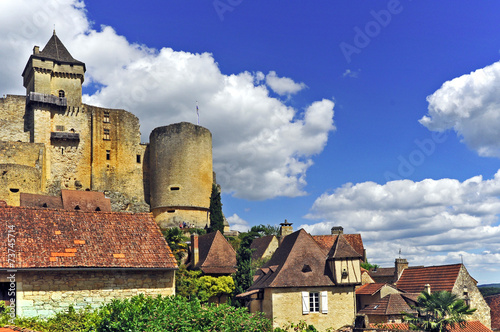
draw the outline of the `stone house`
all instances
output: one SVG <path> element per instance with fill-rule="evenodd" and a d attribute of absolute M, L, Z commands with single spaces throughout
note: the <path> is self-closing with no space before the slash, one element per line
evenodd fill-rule
<path fill-rule="evenodd" d="M 390 294 L 396 294 L 400 292 L 396 287 L 390 284 L 380 283 L 366 283 L 356 289 L 356 298 L 358 311 L 364 308 L 373 303 L 377 302 L 386 296 Z"/>
<path fill-rule="evenodd" d="M 358 311 L 358 314 L 366 316 L 370 324 L 391 323 L 403 323 L 403 313 L 416 313 L 416 310 L 412 309 L 412 307 L 416 302 L 419 295 L 418 293 L 391 293 L 370 304 Z"/>
<path fill-rule="evenodd" d="M 86 212 L 79 210 L 68 210 L 44 208 L 12 207 L 1 201 L 0 206 L 0 218 L 4 231 L 0 233 L 0 238 L 4 244 L 0 250 L 0 288 L 1 300 L 9 301 L 10 307 L 20 316 L 48 316 L 65 309 L 72 304 L 76 310 L 88 306 L 96 307 L 117 298 L 125 298 L 142 293 L 146 295 L 171 295 L 175 293 L 175 271 L 177 267 L 176 261 L 151 214 L 147 213 Z"/>
<path fill-rule="evenodd" d="M 264 261 L 270 259 L 279 246 L 279 242 L 276 236 L 270 235 L 254 239 L 250 247 L 251 250 L 253 250 L 252 255 L 252 261 L 256 262 L 257 261 Z"/>
<path fill-rule="evenodd" d="M 478 320 L 483 324 L 489 328 L 491 327 L 491 320 L 490 309 L 488 305 L 477 287 L 477 281 L 472 278 L 463 264 L 446 265 L 423 267 L 409 267 L 403 270 L 400 278 L 396 283 L 397 288 L 408 293 L 420 293 L 424 291 L 432 292 L 439 291 L 447 291 L 455 294 L 469 304 L 471 308 L 475 308 L 476 312 L 470 317 L 470 320 Z"/>
<path fill-rule="evenodd" d="M 189 269 L 200 270 L 206 275 L 216 276 L 230 275 L 236 272 L 236 252 L 234 249 L 220 232 L 221 231 L 217 231 L 200 236 L 194 233 L 191 237 L 191 246 L 189 256 L 189 261 L 187 265 Z"/>
<path fill-rule="evenodd" d="M 361 284 L 360 260 L 361 256 L 346 240 L 342 234 L 338 235 L 334 244 L 325 251 L 305 230 L 302 229 L 284 237 L 281 244 L 272 257 L 257 273 L 254 284 L 244 293 L 237 296 L 247 299 L 250 312 L 264 312 L 267 317 L 273 320 L 273 327 L 280 327 L 292 322 L 304 321 L 308 324 L 312 324 L 321 331 L 331 328 L 337 329 L 345 325 L 352 325 L 356 316 L 355 286 Z"/>

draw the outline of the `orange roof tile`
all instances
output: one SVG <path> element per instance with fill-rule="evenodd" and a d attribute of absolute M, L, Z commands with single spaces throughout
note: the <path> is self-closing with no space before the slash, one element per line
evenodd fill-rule
<path fill-rule="evenodd" d="M 377 292 L 385 285 L 387 284 L 383 283 L 369 283 L 364 285 L 363 285 L 356 290 L 356 295 L 373 295 Z"/>
<path fill-rule="evenodd" d="M 492 329 L 500 329 L 500 294 L 496 294 L 498 295 L 494 295 L 488 296 L 484 298 L 491 310 L 491 325 Z"/>
<path fill-rule="evenodd" d="M 0 203 L 0 219 L 6 227 L 6 231 L 0 233 L 0 240 L 4 243 L 12 243 L 13 247 L 3 246 L 0 250 L 0 268 L 72 268 L 76 267 L 87 268 L 160 268 L 177 269 L 177 263 L 151 214 L 147 213 L 135 213 L 91 212 L 59 210 L 44 208 L 11 207 Z M 116 258 L 112 255 L 117 253 L 126 256 L 123 258 Z M 8 254 L 15 251 L 15 258 L 10 260 Z M 61 235 L 55 235 L 55 230 L 61 230 Z"/>
<path fill-rule="evenodd" d="M 450 329 L 449 332 L 492 332 L 492 330 L 488 328 L 478 321 L 467 321 L 463 327 L 459 326 L 456 326 Z M 398 330 L 409 330 L 409 327 L 407 323 L 388 323 L 386 324 L 370 324 L 370 327 L 375 328 L 384 328 Z"/>
<path fill-rule="evenodd" d="M 337 239 L 338 235 L 313 235 L 312 237 L 325 252 L 328 253 L 335 243 Z M 343 234 L 343 236 L 347 241 L 354 249 L 358 254 L 364 257 L 364 247 L 361 236 L 360 234 Z"/>
<path fill-rule="evenodd" d="M 406 292 L 414 293 L 423 292 L 426 284 L 431 285 L 431 292 L 440 291 L 447 291 L 451 292 L 459 274 L 462 264 L 455 264 L 453 265 L 448 265 L 424 267 L 412 267 L 405 269 L 396 284 L 398 288 Z"/>

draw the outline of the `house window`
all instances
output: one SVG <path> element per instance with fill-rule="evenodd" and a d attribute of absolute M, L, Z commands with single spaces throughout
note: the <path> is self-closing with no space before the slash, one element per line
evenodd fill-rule
<path fill-rule="evenodd" d="M 309 295 L 309 311 L 312 312 L 319 312 L 320 306 L 319 293 L 317 292 L 310 292 Z"/>
<path fill-rule="evenodd" d="M 104 140 L 110 140 L 110 130 L 108 129 L 104 129 L 103 141 Z"/>
<path fill-rule="evenodd" d="M 328 313 L 328 291 L 323 291 L 321 292 L 302 292 L 302 298 L 303 314 L 316 313 L 321 313 L 325 314 Z"/>
<path fill-rule="evenodd" d="M 64 98 L 65 97 L 65 93 L 64 90 L 59 90 L 59 96 L 60 98 Z"/>
<path fill-rule="evenodd" d="M 110 160 L 110 156 L 111 152 L 110 150 L 106 150 L 106 160 Z"/>
<path fill-rule="evenodd" d="M 109 123 L 110 121 L 109 113 L 108 111 L 104 111 L 103 120 L 104 123 Z"/>

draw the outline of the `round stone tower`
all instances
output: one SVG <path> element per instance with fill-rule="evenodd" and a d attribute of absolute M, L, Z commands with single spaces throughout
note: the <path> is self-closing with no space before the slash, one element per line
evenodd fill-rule
<path fill-rule="evenodd" d="M 209 224 L 209 207 L 213 180 L 212 157 L 212 137 L 210 131 L 203 127 L 185 122 L 153 129 L 150 135 L 150 200 L 151 210 L 158 224 L 163 229 L 185 223 L 193 226 L 202 228 Z"/>

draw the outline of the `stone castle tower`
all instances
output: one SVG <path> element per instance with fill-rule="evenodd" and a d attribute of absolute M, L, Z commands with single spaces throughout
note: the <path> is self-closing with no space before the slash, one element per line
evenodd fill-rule
<path fill-rule="evenodd" d="M 109 197 L 114 211 L 144 212 L 151 211 L 163 228 L 186 222 L 203 228 L 207 223 L 210 195 L 213 181 L 211 133 L 208 129 L 188 123 L 181 123 L 155 129 L 150 136 L 151 144 L 140 144 L 139 118 L 124 110 L 104 108 L 82 104 L 82 86 L 86 69 L 85 64 L 73 58 L 55 32 L 42 50 L 36 45 L 22 73 L 26 96 L 9 95 L 0 99 L 0 200 L 6 200 L 9 205 L 20 205 L 20 194 L 60 195 L 61 189 L 96 191 L 103 192 Z"/>

